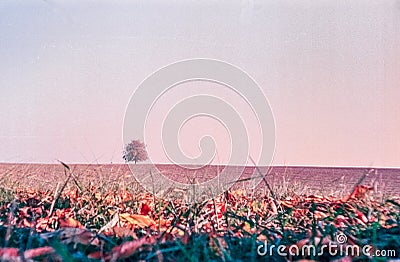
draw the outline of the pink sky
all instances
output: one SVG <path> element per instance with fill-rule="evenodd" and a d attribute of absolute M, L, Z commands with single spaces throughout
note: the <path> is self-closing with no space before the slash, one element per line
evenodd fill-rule
<path fill-rule="evenodd" d="M 201 57 L 223 60 L 240 67 L 256 80 L 268 98 L 276 121 L 276 149 L 273 165 L 374 166 L 400 167 L 400 87 L 400 6 L 398 1 L 361 1 L 327 1 L 312 3 L 308 1 L 261 1 L 213 3 L 196 1 L 181 3 L 150 2 L 114 4 L 104 2 L 96 4 L 40 1 L 36 2 L 0 2 L 0 162 L 34 162 L 53 163 L 57 158 L 66 162 L 100 163 L 121 162 L 123 116 L 131 94 L 144 79 L 159 68 L 178 60 Z M 251 131 L 251 155 L 257 155 L 260 135 L 251 112 L 239 97 L 223 88 L 216 90 L 205 84 L 188 84 L 166 94 L 156 106 L 150 124 L 157 134 L 162 113 L 178 99 L 198 93 L 214 93 L 233 104 L 244 116 Z M 222 126 L 210 119 L 196 119 L 184 126 L 180 137 L 183 151 L 189 155 L 198 155 L 198 140 L 203 134 L 212 133 L 217 140 L 219 157 L 214 163 L 224 163 L 229 155 L 229 141 Z M 155 159 L 161 163 L 167 159 L 155 146 L 148 143 Z"/>

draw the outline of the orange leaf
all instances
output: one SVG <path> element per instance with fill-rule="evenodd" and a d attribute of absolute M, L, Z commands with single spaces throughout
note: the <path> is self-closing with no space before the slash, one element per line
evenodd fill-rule
<path fill-rule="evenodd" d="M 79 243 L 85 245 L 91 244 L 92 245 L 98 245 L 100 241 L 96 238 L 96 235 L 92 232 L 84 229 L 76 228 L 64 228 L 57 231 L 48 233 L 41 234 L 41 237 L 45 239 L 57 238 L 59 240 L 63 243 L 69 244 L 70 243 Z"/>
<path fill-rule="evenodd" d="M 26 227 L 33 227 L 33 224 L 30 222 L 25 218 L 24 218 L 22 222 L 23 226 Z"/>
<path fill-rule="evenodd" d="M 294 208 L 293 204 L 292 204 L 288 201 L 280 201 L 280 204 L 288 208 Z"/>
<path fill-rule="evenodd" d="M 278 214 L 278 210 L 275 203 L 273 199 L 270 198 L 269 200 L 269 204 L 272 212 L 272 214 Z"/>
<path fill-rule="evenodd" d="M 47 255 L 53 253 L 54 251 L 54 249 L 52 247 L 46 246 L 44 247 L 43 247 L 27 250 L 24 252 L 24 256 L 26 259 L 30 259 L 38 257 L 43 255 Z"/>
<path fill-rule="evenodd" d="M 252 234 L 254 233 L 256 229 L 255 228 L 251 228 L 250 224 L 247 222 L 246 221 L 244 227 L 243 225 L 243 230 L 244 230 L 249 233 Z"/>
<path fill-rule="evenodd" d="M 134 231 L 130 229 L 123 227 L 116 226 L 112 228 L 113 233 L 118 237 L 128 237 L 130 236 L 134 238 L 132 239 L 138 239 L 138 238 Z"/>
<path fill-rule="evenodd" d="M 70 218 L 63 219 L 59 219 L 60 228 L 83 228 L 81 229 L 85 228 L 80 222 L 73 218 L 69 217 Z"/>
<path fill-rule="evenodd" d="M 19 216 L 24 217 L 29 217 L 29 214 L 28 214 L 30 207 L 28 206 L 24 206 L 26 207 L 21 208 L 18 210 Z"/>
<path fill-rule="evenodd" d="M 133 225 L 137 225 L 137 226 L 142 228 L 151 226 L 156 224 L 156 222 L 148 216 L 144 215 L 135 214 L 123 213 L 125 214 L 120 214 L 120 219 L 128 222 Z"/>
<path fill-rule="evenodd" d="M 112 256 L 112 261 L 119 259 L 127 258 L 134 254 L 138 248 L 145 244 L 151 244 L 155 242 L 154 238 L 143 237 L 139 239 L 138 240 L 126 242 L 120 245 L 113 248 L 112 251 L 113 255 Z"/>
<path fill-rule="evenodd" d="M 98 201 L 102 200 L 102 196 L 101 193 L 97 192 L 95 194 L 96 201 L 97 199 Z"/>

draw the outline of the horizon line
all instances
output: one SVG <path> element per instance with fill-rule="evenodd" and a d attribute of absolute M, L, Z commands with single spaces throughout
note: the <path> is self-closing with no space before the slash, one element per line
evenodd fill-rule
<path fill-rule="evenodd" d="M 364 166 L 356 165 L 352 166 L 344 165 L 325 165 L 295 164 L 272 164 L 268 166 L 263 166 L 261 165 L 257 167 L 299 167 L 322 168 L 347 168 L 368 169 L 400 169 L 400 166 Z M 0 165 L 4 164 L 27 165 L 62 165 L 61 163 L 39 162 L 1 162 L 0 160 Z M 81 162 L 66 163 L 63 161 L 61 161 L 68 165 L 130 165 L 127 163 L 118 162 L 116 163 L 111 162 L 105 163 L 106 162 L 98 163 L 100 162 L 95 163 Z M 254 165 L 238 165 L 230 164 L 232 165 L 222 164 L 209 164 L 205 165 L 200 165 L 203 166 L 235 166 L 254 167 Z M 179 164 L 167 163 L 156 163 L 153 165 L 177 165 Z M 136 165 L 150 165 L 154 163 L 149 163 L 143 162 Z M 194 166 L 196 164 L 188 164 Z"/>

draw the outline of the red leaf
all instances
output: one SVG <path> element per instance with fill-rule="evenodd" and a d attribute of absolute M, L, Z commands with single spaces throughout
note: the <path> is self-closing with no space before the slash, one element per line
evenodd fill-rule
<path fill-rule="evenodd" d="M 362 222 L 367 223 L 368 221 L 367 217 L 361 212 L 360 211 L 356 211 L 357 218 L 359 218 Z"/>
<path fill-rule="evenodd" d="M 19 257 L 19 249 L 17 248 L 0 248 L 0 260 L 3 261 L 16 261 Z"/>
<path fill-rule="evenodd" d="M 145 203 L 142 203 L 140 214 L 143 215 L 147 215 L 151 212 L 151 208 Z"/>

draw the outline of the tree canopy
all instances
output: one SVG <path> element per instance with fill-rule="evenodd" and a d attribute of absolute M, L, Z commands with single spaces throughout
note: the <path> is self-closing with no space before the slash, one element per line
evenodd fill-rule
<path fill-rule="evenodd" d="M 127 162 L 135 162 L 135 164 L 138 162 L 147 160 L 148 156 L 145 144 L 139 140 L 132 140 L 131 142 L 126 145 L 125 145 L 123 153 L 123 159 Z"/>

